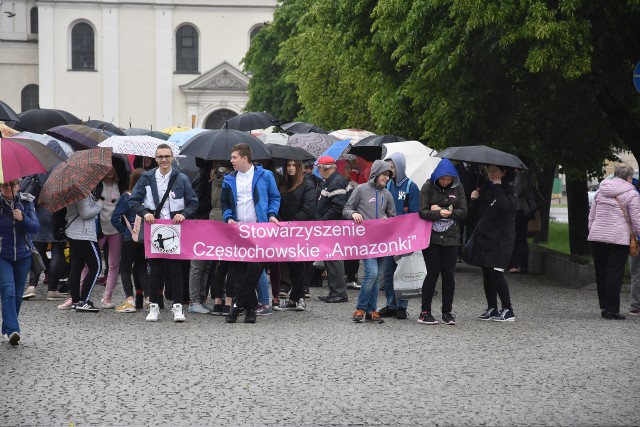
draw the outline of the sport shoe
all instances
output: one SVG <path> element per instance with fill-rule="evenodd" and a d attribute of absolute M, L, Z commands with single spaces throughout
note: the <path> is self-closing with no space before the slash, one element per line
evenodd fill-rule
<path fill-rule="evenodd" d="M 422 311 L 418 318 L 417 322 L 423 324 L 434 325 L 438 324 L 438 322 L 429 311 Z"/>
<path fill-rule="evenodd" d="M 282 305 L 282 301 L 277 297 L 274 297 L 272 301 L 272 310 L 277 311 L 282 311 L 283 309 Z"/>
<path fill-rule="evenodd" d="M 111 309 L 115 308 L 115 304 L 113 302 L 110 298 L 103 298 L 101 301 L 101 308 L 104 309 Z"/>
<path fill-rule="evenodd" d="M 634 316 L 640 316 L 640 309 L 631 309 L 629 313 L 629 315 Z"/>
<path fill-rule="evenodd" d="M 229 305 L 224 305 L 222 311 L 222 315 L 225 316 L 229 314 L 231 310 L 231 306 Z"/>
<path fill-rule="evenodd" d="M 306 302 L 304 298 L 300 298 L 295 304 L 295 311 L 305 311 L 307 306 Z"/>
<path fill-rule="evenodd" d="M 486 321 L 486 320 L 490 320 L 494 317 L 499 315 L 500 314 L 497 309 L 489 307 L 479 316 L 478 315 L 478 319 Z"/>
<path fill-rule="evenodd" d="M 367 322 L 380 323 L 384 323 L 384 319 L 380 316 L 379 312 L 375 311 L 374 312 L 368 313 L 366 314 L 365 319 Z"/>
<path fill-rule="evenodd" d="M 258 308 L 255 311 L 258 316 L 269 316 L 273 314 L 273 310 L 269 305 L 263 304 L 258 304 Z M 244 323 L 256 323 L 254 322 L 246 322 L 246 318 Z M 245 315 L 246 317 L 248 314 L 249 309 Z"/>
<path fill-rule="evenodd" d="M 18 332 L 14 332 L 9 335 L 9 342 L 10 346 L 15 347 L 19 345 L 20 337 L 20 336 Z"/>
<path fill-rule="evenodd" d="M 350 289 L 354 289 L 359 290 L 361 287 L 361 285 L 357 283 L 359 282 L 354 281 L 352 282 L 348 282 L 347 284 L 347 288 Z"/>
<path fill-rule="evenodd" d="M 59 305 L 58 306 L 57 308 L 61 310 L 68 310 L 75 309 L 75 307 L 76 305 L 72 303 L 72 299 L 70 298 L 68 298 L 65 302 Z"/>
<path fill-rule="evenodd" d="M 365 313 L 365 311 L 360 309 L 356 309 L 352 316 L 353 321 L 358 322 L 360 323 L 364 321 Z"/>
<path fill-rule="evenodd" d="M 222 316 L 223 314 L 223 305 L 221 304 L 214 304 L 213 309 L 211 312 L 212 315 L 217 316 Z"/>
<path fill-rule="evenodd" d="M 397 312 L 397 309 L 393 309 L 388 306 L 384 306 L 379 312 L 380 316 L 384 318 L 387 317 L 392 317 L 396 316 Z"/>
<path fill-rule="evenodd" d="M 134 304 L 135 303 L 130 302 L 126 300 L 114 309 L 117 312 L 127 313 L 131 313 L 136 312 L 136 308 Z"/>
<path fill-rule="evenodd" d="M 95 307 L 93 303 L 91 301 L 87 300 L 88 301 L 81 301 L 77 303 L 76 307 L 76 311 L 87 312 L 97 312 L 100 310 L 99 309 Z"/>
<path fill-rule="evenodd" d="M 189 304 L 188 311 L 189 313 L 208 314 L 210 311 L 204 308 L 202 304 L 198 303 L 192 303 L 194 304 Z"/>
<path fill-rule="evenodd" d="M 442 316 L 442 320 L 444 324 L 451 325 L 456 325 L 455 318 L 455 316 L 451 313 L 444 313 Z"/>
<path fill-rule="evenodd" d="M 174 316 L 174 322 L 178 323 L 185 322 L 185 317 L 183 312 L 183 308 L 182 304 L 173 304 L 172 308 L 172 312 Z"/>
<path fill-rule="evenodd" d="M 498 315 L 493 317 L 492 320 L 502 322 L 511 321 L 515 321 L 515 317 L 512 310 L 510 309 L 502 309 Z"/>
<path fill-rule="evenodd" d="M 28 286 L 24 293 L 22 297 L 23 300 L 28 300 L 32 299 L 36 297 L 36 287 L 34 286 Z"/>
<path fill-rule="evenodd" d="M 225 322 L 228 323 L 236 323 L 240 310 L 241 309 L 234 304 L 230 309 L 230 310 L 225 318 Z M 225 308 L 229 307 L 230 306 L 225 306 Z"/>
<path fill-rule="evenodd" d="M 49 301 L 60 300 L 65 300 L 70 296 L 67 294 L 65 294 L 58 291 L 48 291 L 46 295 L 46 299 Z"/>
<path fill-rule="evenodd" d="M 151 322 L 156 322 L 158 321 L 159 311 L 159 305 L 155 303 L 150 303 L 149 312 L 150 313 L 146 316 L 145 320 Z"/>
<path fill-rule="evenodd" d="M 289 299 L 282 301 L 280 306 L 281 310 L 288 311 L 290 311 L 295 310 L 296 306 L 296 302 Z"/>
<path fill-rule="evenodd" d="M 204 309 L 207 310 L 207 314 L 213 311 L 213 305 L 209 303 L 205 302 L 204 302 L 201 304 Z"/>
<path fill-rule="evenodd" d="M 404 308 L 398 308 L 396 311 L 395 319 L 404 320 L 408 318 L 408 314 L 406 309 Z"/>
<path fill-rule="evenodd" d="M 262 315 L 258 313 L 257 314 L 257 310 L 253 310 L 247 309 L 245 315 L 244 319 L 244 323 L 246 323 L 255 324 L 257 319 L 257 315 Z"/>

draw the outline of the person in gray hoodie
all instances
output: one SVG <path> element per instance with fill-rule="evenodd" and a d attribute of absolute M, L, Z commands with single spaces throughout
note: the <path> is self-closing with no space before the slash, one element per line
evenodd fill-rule
<path fill-rule="evenodd" d="M 392 174 L 389 164 L 381 160 L 376 160 L 372 166 L 368 182 L 358 185 L 353 191 L 343 210 L 344 219 L 352 219 L 357 223 L 371 219 L 380 219 L 397 216 L 392 194 L 385 188 Z M 353 318 L 357 322 L 370 321 L 382 324 L 383 320 L 377 310 L 377 303 L 379 288 L 378 274 L 379 266 L 383 258 L 368 258 L 363 260 L 365 272 Z"/>

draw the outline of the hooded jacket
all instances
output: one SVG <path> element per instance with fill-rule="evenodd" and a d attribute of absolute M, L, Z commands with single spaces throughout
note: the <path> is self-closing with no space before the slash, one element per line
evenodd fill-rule
<path fill-rule="evenodd" d="M 358 185 L 353 191 L 343 210 L 343 217 L 346 219 L 352 219 L 352 215 L 356 212 L 362 215 L 365 220 L 396 216 L 395 204 L 390 193 L 385 186 L 380 186 L 376 184 L 377 177 L 383 173 L 392 171 L 390 167 L 385 161 L 377 160 L 372 164 L 370 175 L 368 182 Z"/>
<path fill-rule="evenodd" d="M 431 176 L 425 183 L 420 191 L 420 206 L 419 215 L 422 219 L 432 221 L 431 244 L 450 246 L 457 246 L 460 242 L 459 222 L 465 220 L 468 212 L 466 199 L 463 187 L 456 169 L 448 159 L 441 159 Z M 441 217 L 440 211 L 430 209 L 434 204 L 443 209 L 452 210 L 452 214 L 447 218 Z M 439 177 L 452 176 L 452 183 L 446 187 L 441 187 L 438 182 Z"/>
<path fill-rule="evenodd" d="M 392 195 L 395 205 L 397 215 L 402 215 L 406 213 L 415 213 L 419 211 L 419 202 L 420 198 L 418 186 L 406 176 L 406 159 L 404 154 L 400 152 L 395 152 L 384 159 L 390 160 L 395 164 L 396 174 L 389 182 L 386 187 Z"/>
<path fill-rule="evenodd" d="M 640 235 L 640 196 L 632 184 L 620 178 L 616 177 L 602 181 L 592 203 L 588 221 L 589 232 L 588 241 L 593 241 L 621 245 L 629 245 L 630 228 L 625 215 L 616 201 L 616 197 L 630 219 L 634 234 Z"/>
<path fill-rule="evenodd" d="M 13 216 L 13 211 L 9 203 L 0 195 L 0 257 L 3 259 L 13 261 L 26 258 L 31 256 L 31 240 L 29 234 L 38 232 L 39 225 L 33 203 L 34 197 L 27 193 L 22 193 L 18 192 L 14 199 L 14 206 L 22 212 L 24 219 L 23 221 L 14 221 Z"/>
<path fill-rule="evenodd" d="M 274 177 L 272 172 L 264 169 L 261 165 L 254 165 L 255 170 L 253 176 L 252 187 L 253 201 L 255 208 L 258 222 L 268 222 L 270 217 L 277 215 L 280 204 L 280 194 L 277 188 Z M 237 194 L 236 180 L 237 170 L 225 175 L 223 181 L 220 201 L 221 201 L 222 215 L 226 223 L 231 219 L 238 220 L 236 208 Z"/>

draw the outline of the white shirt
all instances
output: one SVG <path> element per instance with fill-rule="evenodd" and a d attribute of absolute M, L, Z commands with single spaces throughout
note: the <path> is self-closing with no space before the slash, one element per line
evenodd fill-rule
<path fill-rule="evenodd" d="M 240 222 L 246 222 L 253 223 L 257 222 L 257 216 L 253 199 L 252 185 L 255 168 L 252 165 L 249 170 L 245 173 L 238 171 L 236 178 L 236 183 L 237 199 L 236 203 L 238 220 Z"/>
<path fill-rule="evenodd" d="M 158 202 L 161 202 L 164 195 L 167 189 L 171 174 L 172 170 L 171 168 L 166 175 L 162 175 L 159 167 L 156 171 L 155 175 L 158 193 L 159 198 Z M 160 212 L 159 219 L 171 219 L 170 211 L 170 203 L 171 197 L 169 196 L 166 200 Z"/>

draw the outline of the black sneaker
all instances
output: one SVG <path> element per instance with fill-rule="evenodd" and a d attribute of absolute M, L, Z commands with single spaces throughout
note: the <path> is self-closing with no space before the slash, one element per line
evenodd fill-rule
<path fill-rule="evenodd" d="M 449 325 L 456 325 L 455 318 L 455 316 L 451 313 L 444 313 L 442 316 L 443 323 Z"/>
<path fill-rule="evenodd" d="M 18 332 L 14 332 L 10 334 L 9 339 L 9 343 L 11 347 L 15 347 L 19 345 L 20 337 L 19 333 Z"/>
<path fill-rule="evenodd" d="M 240 310 L 237 306 L 234 305 L 230 310 L 226 317 L 225 318 L 225 322 L 228 323 L 236 323 Z"/>
<path fill-rule="evenodd" d="M 386 306 L 379 311 L 380 316 L 384 318 L 389 317 L 393 317 L 397 315 L 397 311 L 396 309 L 392 309 L 387 306 Z"/>
<path fill-rule="evenodd" d="M 626 318 L 625 316 L 620 314 L 621 313 L 613 313 L 605 312 L 603 316 L 603 318 L 607 319 L 618 320 L 625 320 Z"/>
<path fill-rule="evenodd" d="M 499 313 L 499 314 L 493 317 L 492 320 L 495 321 L 502 322 L 515 321 L 515 317 L 512 309 L 502 309 Z"/>
<path fill-rule="evenodd" d="M 257 319 L 257 314 L 256 310 L 253 310 L 247 309 L 245 315 L 244 319 L 244 323 L 248 323 L 255 324 Z"/>
<path fill-rule="evenodd" d="M 478 319 L 486 321 L 488 320 L 492 320 L 493 317 L 497 316 L 501 315 L 500 314 L 496 308 L 487 308 L 479 317 L 478 315 Z"/>
<path fill-rule="evenodd" d="M 281 306 L 282 310 L 287 311 L 291 311 L 295 310 L 297 305 L 296 302 L 290 299 L 287 299 Z"/>
<path fill-rule="evenodd" d="M 97 312 L 100 310 L 99 309 L 95 307 L 93 303 L 91 301 L 87 300 L 88 301 L 81 301 L 76 304 L 76 311 L 89 312 Z"/>
<path fill-rule="evenodd" d="M 212 315 L 216 316 L 220 316 L 224 315 L 223 308 L 224 310 L 224 306 L 221 304 L 214 304 L 213 309 L 211 312 Z M 228 310 L 227 313 L 225 314 L 228 314 Z"/>
<path fill-rule="evenodd" d="M 226 316 L 230 313 L 231 307 L 230 305 L 224 305 L 222 309 L 222 316 Z"/>
<path fill-rule="evenodd" d="M 439 323 L 438 322 L 429 311 L 422 311 L 417 321 L 419 323 L 431 325 L 435 325 Z"/>
<path fill-rule="evenodd" d="M 408 319 L 408 317 L 407 310 L 404 308 L 398 308 L 396 311 L 395 319 L 403 320 Z"/>

